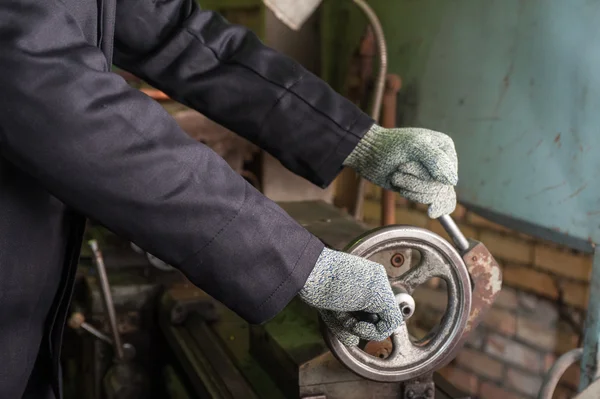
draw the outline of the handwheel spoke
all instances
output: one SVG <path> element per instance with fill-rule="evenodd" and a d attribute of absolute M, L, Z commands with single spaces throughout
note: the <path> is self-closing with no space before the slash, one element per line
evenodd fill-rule
<path fill-rule="evenodd" d="M 450 280 L 452 277 L 452 272 L 447 260 L 443 258 L 440 254 L 431 252 L 428 250 L 423 250 L 421 253 L 421 260 L 419 264 L 413 267 L 397 278 L 393 280 L 402 284 L 410 295 L 419 286 L 423 284 L 433 277 L 443 278 L 445 280 Z"/>
<path fill-rule="evenodd" d="M 393 347 L 392 351 L 386 361 L 397 366 L 405 364 L 410 361 L 415 361 L 414 357 L 419 348 L 415 346 L 412 342 L 406 323 L 403 323 L 394 333 L 391 338 Z"/>

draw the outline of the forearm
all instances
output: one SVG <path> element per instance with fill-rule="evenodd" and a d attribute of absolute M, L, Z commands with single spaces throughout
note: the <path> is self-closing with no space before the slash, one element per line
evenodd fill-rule
<path fill-rule="evenodd" d="M 271 317 L 289 301 L 302 286 L 322 248 L 321 244 L 280 209 L 248 184 L 210 149 L 188 137 L 162 107 L 143 94 L 131 88 L 118 76 L 109 72 L 105 59 L 98 49 L 86 43 L 77 25 L 58 0 L 8 0 L 0 3 L 0 86 L 4 92 L 0 99 L 0 149 L 2 156 L 38 180 L 52 194 L 71 207 L 105 225 L 118 234 L 183 270 L 192 281 L 249 320 L 259 322 Z"/>
<path fill-rule="evenodd" d="M 293 60 L 263 45 L 253 33 L 242 27 L 229 24 L 213 12 L 199 10 L 191 0 L 179 0 L 171 3 L 169 8 L 160 7 L 149 1 L 139 2 L 144 6 L 135 8 L 124 5 L 119 14 L 122 19 L 116 35 L 120 38 L 115 56 L 115 63 L 148 81 L 182 103 L 194 108 L 218 123 L 243 136 L 272 154 L 292 171 L 323 187 L 328 185 L 342 168 L 343 162 L 373 122 L 367 115 Z M 144 14 L 145 29 L 140 30 L 139 19 L 131 16 Z"/>

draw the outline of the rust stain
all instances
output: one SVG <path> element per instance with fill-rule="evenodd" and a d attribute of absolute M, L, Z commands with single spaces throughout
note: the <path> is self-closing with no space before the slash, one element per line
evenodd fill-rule
<path fill-rule="evenodd" d="M 600 215 L 600 209 L 599 211 L 595 211 L 587 212 L 586 214 L 589 216 L 593 216 Z"/>
<path fill-rule="evenodd" d="M 541 138 L 536 145 L 528 151 L 527 155 L 529 156 L 530 155 L 536 150 L 539 148 L 543 141 Z"/>
<path fill-rule="evenodd" d="M 392 339 L 388 338 L 383 341 L 371 341 L 366 344 L 364 351 L 372 356 L 384 359 L 388 357 L 391 353 L 393 349 L 393 345 L 391 340 Z"/>
<path fill-rule="evenodd" d="M 561 141 L 561 133 L 558 133 L 554 140 L 554 143 L 560 148 L 562 145 L 560 139 Z"/>
<path fill-rule="evenodd" d="M 550 190 L 551 190 L 564 186 L 566 183 L 566 181 L 564 181 L 559 184 L 552 186 L 545 187 L 543 188 L 539 191 L 530 195 L 524 198 L 529 199 L 530 199 L 536 196 L 544 193 Z"/>
<path fill-rule="evenodd" d="M 568 197 L 567 199 L 569 199 L 573 198 L 579 194 L 586 188 L 588 184 L 587 183 L 585 184 L 579 188 Z"/>
<path fill-rule="evenodd" d="M 474 331 L 481 321 L 483 317 L 491 307 L 501 289 L 502 283 L 502 273 L 498 264 L 484 244 L 478 243 L 473 248 L 462 256 L 470 275 L 473 286 L 471 309 L 468 320 L 461 338 L 461 344 L 456 347 L 459 349 L 462 345 L 468 338 L 471 332 Z"/>
<path fill-rule="evenodd" d="M 510 85 L 510 79 L 513 67 L 512 68 L 512 63 L 511 66 L 508 73 L 507 73 L 503 79 L 503 83 L 505 91 Z"/>
<path fill-rule="evenodd" d="M 510 65 L 507 72 L 503 79 L 502 84 L 502 89 L 499 96 L 497 103 L 495 107 L 494 114 L 497 115 L 498 110 L 502 103 L 510 85 L 510 82 L 512 74 L 514 70 L 514 64 L 512 61 Z"/>

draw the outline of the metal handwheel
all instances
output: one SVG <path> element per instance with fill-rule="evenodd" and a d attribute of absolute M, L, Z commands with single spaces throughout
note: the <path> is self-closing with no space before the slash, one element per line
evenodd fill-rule
<path fill-rule="evenodd" d="M 324 336 L 333 354 L 347 367 L 360 376 L 374 381 L 385 382 L 395 382 L 408 380 L 435 371 L 452 360 L 459 345 L 468 320 L 471 307 L 471 284 L 467 268 L 457 250 L 448 242 L 436 234 L 424 229 L 408 226 L 389 226 L 373 230 L 358 238 L 346 248 L 346 252 L 384 264 L 388 273 L 389 281 L 403 312 L 407 317 L 412 314 L 410 307 L 406 308 L 406 297 L 411 295 L 418 286 L 435 277 L 443 279 L 446 283 L 448 295 L 448 304 L 447 309 L 438 327 L 423 339 L 417 340 L 410 336 L 405 323 L 396 330 L 391 337 L 392 349 L 388 357 L 384 359 L 369 355 L 358 347 L 346 347 L 326 328 Z"/>

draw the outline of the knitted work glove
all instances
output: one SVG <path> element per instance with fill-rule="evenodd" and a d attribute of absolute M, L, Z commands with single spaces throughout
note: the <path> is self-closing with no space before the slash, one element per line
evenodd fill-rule
<path fill-rule="evenodd" d="M 386 189 L 398 192 L 402 196 L 412 201 L 430 205 L 428 212 L 429 217 L 436 218 L 453 212 L 456 206 L 456 198 L 454 187 L 458 181 L 458 160 L 452 139 L 445 134 L 425 129 L 407 128 L 387 129 L 374 125 L 344 162 L 344 166 L 349 166 L 365 179 Z"/>
<path fill-rule="evenodd" d="M 382 265 L 357 256 L 325 248 L 299 294 L 300 298 L 309 305 L 318 309 L 324 322 L 333 333 L 344 345 L 353 346 L 358 344 L 360 338 L 371 341 L 382 341 L 391 335 L 403 322 L 403 317 L 390 286 L 385 269 Z M 375 324 L 357 319 L 352 312 L 362 311 L 379 315 L 379 321 Z"/>

